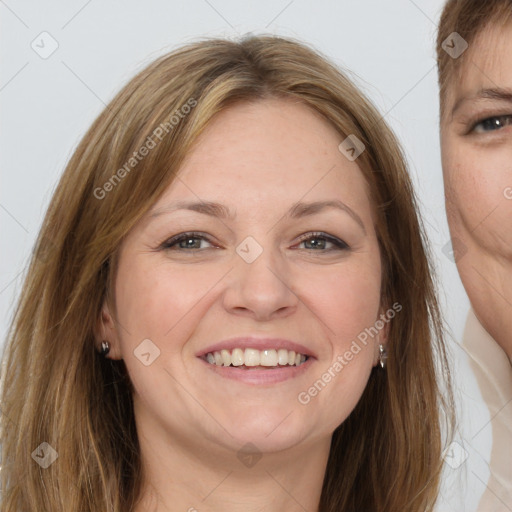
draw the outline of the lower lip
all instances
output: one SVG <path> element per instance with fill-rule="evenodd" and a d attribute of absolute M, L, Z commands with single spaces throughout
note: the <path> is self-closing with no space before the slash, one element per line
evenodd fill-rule
<path fill-rule="evenodd" d="M 295 378 L 303 374 L 310 367 L 313 362 L 314 357 L 309 357 L 305 362 L 298 366 L 281 367 L 272 369 L 243 369 L 238 367 L 213 365 L 202 359 L 199 360 L 216 374 L 222 377 L 253 385 L 274 384 Z"/>

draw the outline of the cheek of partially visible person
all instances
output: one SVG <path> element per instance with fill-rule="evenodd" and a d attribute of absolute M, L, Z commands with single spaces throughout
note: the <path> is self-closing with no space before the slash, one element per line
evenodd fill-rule
<path fill-rule="evenodd" d="M 467 51 L 458 76 L 454 74 L 448 87 L 445 108 L 441 122 L 441 142 L 447 213 L 458 269 L 475 312 L 484 326 L 512 359 L 512 344 L 510 336 L 512 329 L 512 59 L 512 24 L 503 28 L 491 27 L 481 33 Z"/>
<path fill-rule="evenodd" d="M 504 258 L 506 262 L 512 260 L 512 184 L 512 123 L 510 127 L 501 129 L 502 133 L 485 133 L 460 136 L 460 141 L 446 141 L 444 145 L 443 166 L 445 170 L 445 187 L 449 220 L 455 236 L 468 242 L 466 249 L 474 245 L 490 256 Z M 461 256 L 465 249 L 460 247 Z"/>
<path fill-rule="evenodd" d="M 337 148 L 341 137 L 306 107 L 279 101 L 267 101 L 254 106 L 239 106 L 222 113 L 210 126 L 172 184 L 152 210 L 153 214 L 127 236 L 121 251 L 116 282 L 116 304 L 119 326 L 116 343 L 134 384 L 136 417 L 141 434 L 148 438 L 159 432 L 199 452 L 214 445 L 232 449 L 251 442 L 264 452 L 319 443 L 328 447 L 331 432 L 351 413 L 363 392 L 372 369 L 377 363 L 375 340 L 360 346 L 341 364 L 338 358 L 351 351 L 352 343 L 364 329 L 373 326 L 383 312 L 380 305 L 381 259 L 365 180 L 356 163 L 347 161 Z M 251 336 L 288 339 L 300 345 L 295 352 L 306 352 L 307 360 L 295 368 L 234 368 L 215 364 L 213 352 L 232 351 L 237 345 L 222 340 Z M 196 211 L 172 210 L 169 205 L 199 199 L 224 204 L 236 216 L 222 219 Z M 325 208 L 298 218 L 289 217 L 286 212 L 303 198 L 304 202 L 342 200 L 346 209 Z M 161 352 L 149 367 L 133 356 L 142 339 L 150 339 Z M 235 249 L 247 236 L 250 251 L 263 250 L 256 260 L 247 263 Z M 309 391 L 330 370 L 330 376 L 315 390 Z M 179 233 L 188 234 L 178 242 Z"/>

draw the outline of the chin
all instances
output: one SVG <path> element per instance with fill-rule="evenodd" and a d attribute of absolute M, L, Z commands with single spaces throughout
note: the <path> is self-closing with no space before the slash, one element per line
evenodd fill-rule
<path fill-rule="evenodd" d="M 288 410 L 281 409 L 278 413 L 273 414 L 257 412 L 251 414 L 239 415 L 230 423 L 228 430 L 232 435 L 237 446 L 251 448 L 247 445 L 253 445 L 262 453 L 276 452 L 292 448 L 305 439 L 305 423 L 303 418 L 299 418 L 298 413 L 291 408 Z"/>

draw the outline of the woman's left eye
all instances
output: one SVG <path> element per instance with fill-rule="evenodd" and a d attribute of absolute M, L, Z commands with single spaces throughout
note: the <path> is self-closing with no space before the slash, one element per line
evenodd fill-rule
<path fill-rule="evenodd" d="M 350 247 L 343 241 L 335 237 L 328 235 L 324 233 L 309 233 L 301 238 L 299 243 L 310 244 L 310 247 L 305 247 L 306 249 L 321 250 L 325 251 L 340 250 L 346 250 Z M 330 244 L 330 247 L 327 246 Z"/>
<path fill-rule="evenodd" d="M 485 133 L 498 130 L 512 124 L 512 115 L 504 115 L 498 116 L 490 117 L 476 123 L 471 130 L 471 132 L 478 133 Z"/>

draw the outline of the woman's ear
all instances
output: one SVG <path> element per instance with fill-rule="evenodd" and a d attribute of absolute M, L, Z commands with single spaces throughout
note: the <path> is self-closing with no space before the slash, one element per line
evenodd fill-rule
<path fill-rule="evenodd" d="M 120 347 L 118 331 L 118 324 L 109 306 L 105 300 L 95 327 L 95 343 L 97 352 L 101 352 L 101 346 L 104 341 L 108 342 L 110 349 L 106 357 L 110 359 L 122 359 L 120 351 Z"/>
<path fill-rule="evenodd" d="M 374 326 L 379 332 L 373 337 L 374 343 L 374 353 L 373 366 L 377 366 L 380 362 L 381 356 L 380 346 L 382 345 L 385 352 L 387 352 L 387 348 L 388 340 L 391 318 L 389 314 L 389 309 L 385 310 L 387 311 L 381 310 L 377 319 Z"/>

